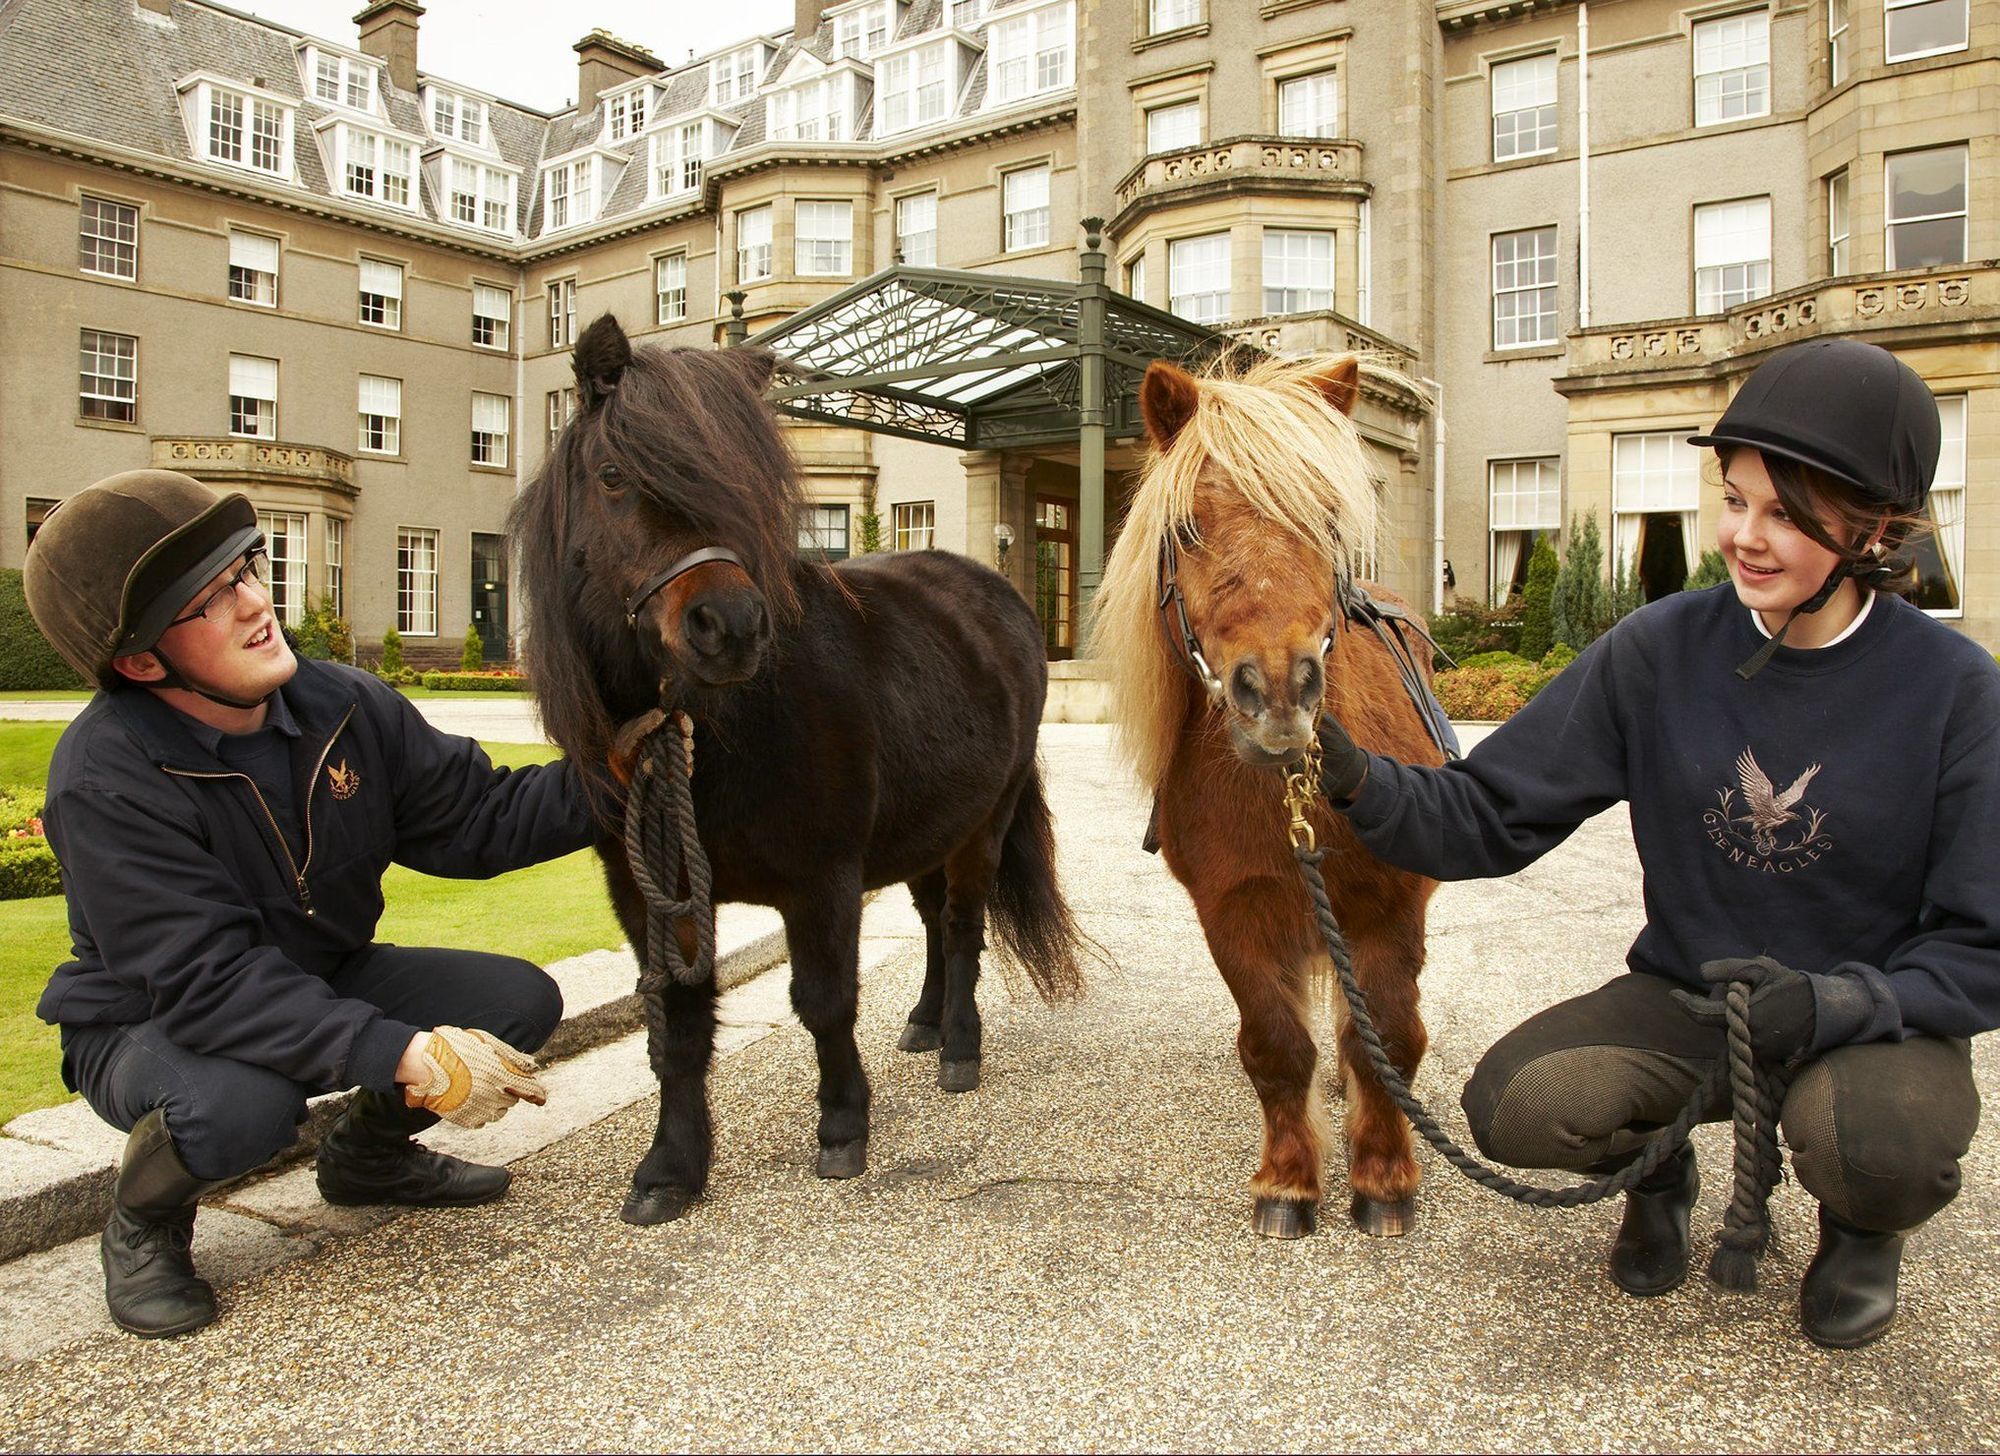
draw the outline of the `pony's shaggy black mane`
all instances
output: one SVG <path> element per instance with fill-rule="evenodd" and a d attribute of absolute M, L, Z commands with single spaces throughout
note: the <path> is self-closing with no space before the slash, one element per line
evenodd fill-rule
<path fill-rule="evenodd" d="M 630 347 L 614 319 L 607 315 L 594 322 L 577 345 L 574 362 L 584 408 L 564 427 L 549 457 L 510 512 L 508 529 L 520 552 L 523 591 L 538 607 L 523 653 L 547 732 L 572 760 L 592 766 L 605 763 L 617 723 L 653 705 L 660 696 L 621 616 L 606 613 L 585 589 L 592 566 L 583 527 L 589 492 L 603 490 L 606 465 L 645 496 L 678 533 L 736 551 L 763 596 L 777 632 L 795 623 L 801 607 L 795 573 L 814 569 L 799 560 L 797 535 L 804 494 L 781 430 L 761 395 L 774 363 L 766 351 Z"/>

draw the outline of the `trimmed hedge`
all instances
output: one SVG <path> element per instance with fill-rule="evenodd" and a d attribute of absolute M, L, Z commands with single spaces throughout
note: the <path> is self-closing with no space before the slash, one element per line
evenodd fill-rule
<path fill-rule="evenodd" d="M 1504 721 L 1522 708 L 1575 659 L 1576 653 L 1564 643 L 1553 645 L 1538 663 L 1508 652 L 1485 652 L 1470 657 L 1458 668 L 1438 673 L 1434 680 L 1434 691 L 1447 716 L 1455 720 Z"/>
<path fill-rule="evenodd" d="M 35 625 L 26 606 L 20 569 L 0 569 L 0 691 L 72 690 L 89 687 L 59 655 Z"/>
<path fill-rule="evenodd" d="M 59 895 L 62 889 L 57 861 L 46 840 L 37 837 L 21 839 L 0 839 L 0 901 Z"/>
<path fill-rule="evenodd" d="M 421 685 L 430 690 L 520 692 L 529 691 L 529 683 L 524 674 L 509 672 L 493 672 L 477 673 L 440 671 L 421 673 Z"/>

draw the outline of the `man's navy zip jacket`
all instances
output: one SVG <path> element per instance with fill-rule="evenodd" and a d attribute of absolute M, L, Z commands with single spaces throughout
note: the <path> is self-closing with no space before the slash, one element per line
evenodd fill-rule
<path fill-rule="evenodd" d="M 371 1004 L 337 996 L 324 977 L 370 944 L 383 908 L 381 877 L 392 861 L 438 877 L 484 878 L 586 847 L 595 837 L 581 784 L 567 761 L 515 771 L 496 769 L 474 741 L 431 728 L 403 697 L 363 671 L 304 659 L 282 694 L 300 733 L 288 742 L 299 823 L 280 828 L 281 807 L 202 746 L 193 722 L 141 689 L 100 693 L 64 733 L 53 756 L 44 821 L 62 871 L 75 958 L 56 971 L 37 1008 L 43 1021 L 71 1026 L 150 1021 L 185 1049 L 269 1068 L 315 1089 L 392 1086 L 395 1066 L 417 1028 L 390 1022 Z"/>
<path fill-rule="evenodd" d="M 1818 649 L 1779 648 L 1766 668 L 1745 682 L 1733 670 L 1766 643 L 1730 585 L 1672 595 L 1625 618 L 1464 760 L 1433 770 L 1371 756 L 1367 779 L 1344 809 L 1364 845 L 1389 863 L 1443 880 L 1512 874 L 1564 840 L 1578 824 L 1622 800 L 1629 802 L 1648 921 L 1627 955 L 1629 968 L 1707 989 L 1697 970 L 1706 961 L 1763 954 L 1802 971 L 1855 978 L 1868 988 L 1873 1009 L 1856 1041 L 1978 1034 L 2000 1025 L 2000 672 L 1985 649 L 1897 598 L 1879 596 L 1847 639 Z"/>

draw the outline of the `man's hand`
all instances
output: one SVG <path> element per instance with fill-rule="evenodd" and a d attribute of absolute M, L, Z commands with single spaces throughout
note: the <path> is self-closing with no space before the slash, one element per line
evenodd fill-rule
<path fill-rule="evenodd" d="M 609 767 L 621 788 L 629 789 L 644 742 L 665 720 L 666 714 L 658 709 L 653 709 L 624 723 L 617 731 L 609 756 Z"/>
<path fill-rule="evenodd" d="M 481 1030 L 441 1026 L 412 1044 L 421 1075 L 404 1088 L 404 1100 L 409 1107 L 422 1107 L 457 1125 L 475 1129 L 504 1115 L 520 1100 L 543 1106 L 547 1092 L 536 1076 L 538 1068 L 533 1058 Z M 406 1052 L 405 1065 L 412 1059 Z"/>
<path fill-rule="evenodd" d="M 1762 956 L 1711 961 L 1701 965 L 1700 976 L 1713 988 L 1705 998 L 1680 989 L 1670 993 L 1692 1021 L 1719 1029 L 1727 1027 L 1725 1000 L 1729 984 L 1745 980 L 1753 985 L 1749 1005 L 1749 1022 L 1752 1045 L 1760 1061 L 1782 1066 L 1812 1048 L 1816 1026 L 1816 1003 L 1812 976 Z"/>
<path fill-rule="evenodd" d="M 1369 755 L 1352 741 L 1344 727 L 1330 712 L 1322 713 L 1317 729 L 1322 753 L 1321 790 L 1330 801 L 1347 801 L 1359 791 L 1367 776 Z"/>

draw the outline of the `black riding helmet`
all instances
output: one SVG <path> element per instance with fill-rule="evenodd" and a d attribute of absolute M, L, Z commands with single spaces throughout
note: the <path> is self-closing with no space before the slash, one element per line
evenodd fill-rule
<path fill-rule="evenodd" d="M 1712 431 L 1689 437 L 1688 443 L 1704 447 L 1743 446 L 1806 465 L 1848 485 L 1862 501 L 1900 516 L 1921 512 L 1935 475 L 1941 441 L 1941 423 L 1935 398 L 1920 376 L 1888 350 L 1851 338 L 1827 338 L 1798 343 L 1779 351 L 1751 372 Z M 1848 576 L 1867 577 L 1880 568 L 1865 555 L 1838 564 L 1818 592 L 1799 605 L 1767 645 L 1736 671 L 1746 679 L 1762 668 L 1798 615 L 1820 610 Z"/>

